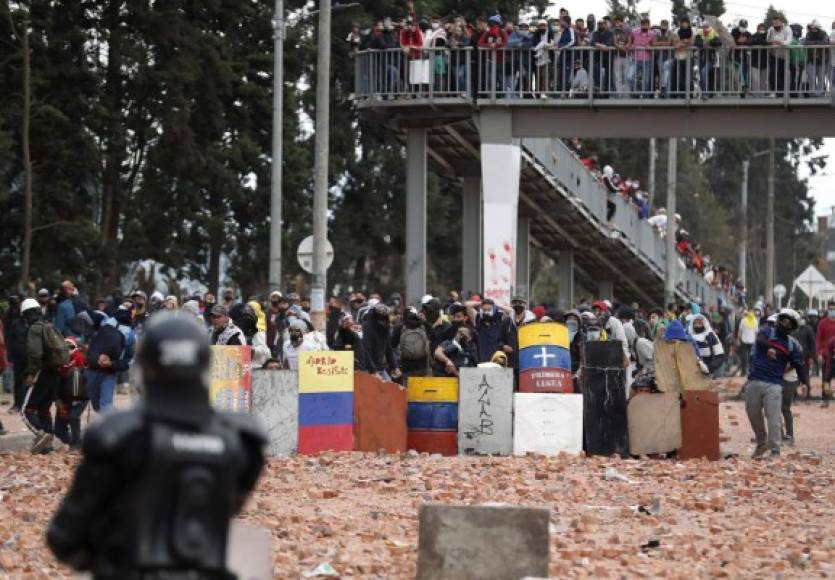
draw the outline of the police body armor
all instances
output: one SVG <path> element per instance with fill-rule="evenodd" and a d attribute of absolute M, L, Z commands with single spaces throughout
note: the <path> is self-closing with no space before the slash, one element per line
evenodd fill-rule
<path fill-rule="evenodd" d="M 83 456 L 70 489 L 47 531 L 47 543 L 58 558 L 79 570 L 91 570 L 97 579 L 188 579 L 232 577 L 225 567 L 226 543 L 230 519 L 240 510 L 247 495 L 253 488 L 263 467 L 263 447 L 267 441 L 254 416 L 215 412 L 210 405 L 205 377 L 210 357 L 206 331 L 193 318 L 158 313 L 147 324 L 145 337 L 140 345 L 139 358 L 146 382 L 143 403 L 132 410 L 108 414 L 90 427 L 83 441 Z"/>
<path fill-rule="evenodd" d="M 79 569 L 91 569 L 96 578 L 232 578 L 225 565 L 229 520 L 238 512 L 261 471 L 263 435 L 247 415 L 215 413 L 200 427 L 150 419 L 142 409 L 111 414 L 90 430 L 84 441 L 85 462 L 80 466 L 73 487 L 49 528 L 47 538 L 50 546 L 59 558 Z M 108 497 L 107 505 L 95 506 Z"/>

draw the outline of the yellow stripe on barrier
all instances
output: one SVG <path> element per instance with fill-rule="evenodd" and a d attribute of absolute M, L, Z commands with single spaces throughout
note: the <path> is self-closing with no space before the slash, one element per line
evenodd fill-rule
<path fill-rule="evenodd" d="M 410 377 L 408 380 L 408 402 L 446 402 L 457 403 L 459 399 L 458 394 L 458 379 L 451 377 Z"/>
<path fill-rule="evenodd" d="M 569 348 L 568 332 L 567 327 L 562 324 L 556 323 L 532 323 L 518 328 L 518 340 L 520 349 L 532 346 L 542 346 L 549 345 L 558 346 L 564 348 Z"/>
<path fill-rule="evenodd" d="M 353 391 L 354 382 L 354 362 L 353 353 L 349 351 L 334 351 L 312 352 L 307 351 L 299 353 L 299 393 L 348 392 Z"/>

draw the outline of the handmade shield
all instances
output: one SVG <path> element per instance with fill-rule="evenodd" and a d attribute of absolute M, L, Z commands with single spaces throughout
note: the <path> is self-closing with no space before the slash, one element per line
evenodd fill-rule
<path fill-rule="evenodd" d="M 558 346 L 545 345 L 522 348 L 519 355 L 519 392 L 564 393 L 573 393 L 573 384 L 571 372 L 571 359 L 569 349 Z"/>
<path fill-rule="evenodd" d="M 630 454 L 635 455 L 644 455 L 669 453 L 680 448 L 682 441 L 680 399 L 678 391 L 665 393 L 638 393 L 629 401 L 627 410 Z"/>
<path fill-rule="evenodd" d="M 529 452 L 554 455 L 562 451 L 577 454 L 582 450 L 582 414 L 583 405 L 582 394 L 515 393 L 514 398 L 515 405 L 514 426 L 514 454 L 523 455 Z"/>
<path fill-rule="evenodd" d="M 406 422 L 407 394 L 406 390 L 398 384 L 382 380 L 375 376 L 364 372 L 356 372 L 354 383 L 354 430 L 356 450 L 376 452 L 382 450 L 388 453 L 404 452 L 407 448 L 407 426 Z"/>
<path fill-rule="evenodd" d="M 681 419 L 682 445 L 678 452 L 679 459 L 696 459 L 704 457 L 712 461 L 720 460 L 719 421 L 719 400 L 718 393 L 711 391 L 697 391 L 687 390 L 682 394 Z"/>
<path fill-rule="evenodd" d="M 463 368 L 460 374 L 460 391 L 458 429 L 458 440 L 459 454 L 466 455 L 490 454 L 499 455 L 509 455 L 512 451 L 513 381 L 513 369 L 491 368 Z"/>
<path fill-rule="evenodd" d="M 269 440 L 267 450 L 270 455 L 284 456 L 296 453 L 298 444 L 299 399 L 298 388 L 298 374 L 292 371 L 259 370 L 252 372 L 252 414 L 259 418 L 266 431 Z"/>
<path fill-rule="evenodd" d="M 609 455 L 618 454 L 625 457 L 628 453 L 627 406 L 624 369 L 622 368 L 623 352 L 619 341 L 617 342 L 589 342 L 584 345 L 584 365 L 582 369 L 582 389 L 584 400 L 584 429 L 586 453 L 590 455 Z"/>

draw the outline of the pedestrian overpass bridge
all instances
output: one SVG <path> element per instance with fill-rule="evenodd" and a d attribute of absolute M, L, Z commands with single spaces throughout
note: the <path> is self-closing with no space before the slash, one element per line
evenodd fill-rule
<path fill-rule="evenodd" d="M 368 51 L 356 55 L 355 103 L 366 118 L 395 128 L 406 146 L 407 244 L 407 295 L 412 297 L 424 294 L 426 267 L 426 173 L 428 160 L 436 172 L 461 182 L 463 201 L 463 289 L 482 289 L 485 294 L 506 303 L 513 294 L 528 292 L 528 244 L 534 244 L 559 263 L 562 307 L 574 303 L 574 281 L 603 297 L 650 305 L 663 304 L 665 243 L 619 196 L 612 232 L 606 221 L 607 192 L 560 140 L 565 137 L 730 137 L 835 137 L 835 98 L 828 73 L 810 78 L 789 68 L 789 59 L 769 47 L 758 61 L 767 63 L 754 88 L 742 84 L 741 67 L 732 53 L 715 51 L 716 70 L 701 69 L 702 56 L 688 52 L 686 78 L 663 84 L 657 73 L 648 82 L 616 84 L 605 77 L 615 64 L 610 53 L 576 49 L 576 64 L 595 69 L 595 58 L 602 59 L 602 69 L 585 92 L 570 89 L 570 77 L 555 81 L 563 73 L 557 56 L 546 71 L 508 51 L 500 57 L 495 50 L 423 51 L 423 58 L 410 58 L 400 51 Z M 676 279 L 678 297 L 713 304 L 728 298 L 693 271 L 681 268 Z M 414 62 L 433 62 L 428 73 Z M 441 55 L 446 67 L 434 64 Z"/>

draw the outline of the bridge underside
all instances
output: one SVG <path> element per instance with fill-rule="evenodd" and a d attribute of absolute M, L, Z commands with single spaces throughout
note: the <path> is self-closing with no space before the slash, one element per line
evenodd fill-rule
<path fill-rule="evenodd" d="M 530 219 L 530 243 L 563 266 L 567 259 L 572 261 L 574 283 L 597 295 L 602 282 L 611 283 L 615 297 L 621 302 L 638 302 L 643 305 L 661 305 L 663 301 L 663 272 L 649 264 L 622 240 L 611 237 L 609 228 L 575 199 L 523 146 L 521 175 L 519 187 L 519 214 Z M 447 119 L 443 123 L 427 129 L 427 157 L 434 172 L 463 184 L 462 176 L 480 171 L 480 134 L 475 122 L 469 119 L 455 120 Z M 415 123 L 415 118 L 410 115 L 409 122 L 399 126 L 425 126 L 429 123 Z M 477 248 L 469 255 L 478 261 L 480 253 Z M 574 302 L 574 296 L 564 296 L 566 305 Z M 466 260 L 469 253 L 465 247 L 463 254 Z"/>
<path fill-rule="evenodd" d="M 441 124 L 454 120 L 476 118 L 480 112 L 498 108 L 512 115 L 513 136 L 521 138 L 568 138 L 578 136 L 589 138 L 668 138 L 679 137 L 702 138 L 819 138 L 835 136 L 835 103 L 826 98 L 813 98 L 783 102 L 779 99 L 746 99 L 717 97 L 706 101 L 695 101 L 689 105 L 673 101 L 646 99 L 617 99 L 597 100 L 590 106 L 582 100 L 494 100 L 480 99 L 475 107 L 457 99 L 426 99 L 365 101 L 363 106 L 365 113 L 391 121 L 400 119 L 402 126 L 426 123 Z"/>

